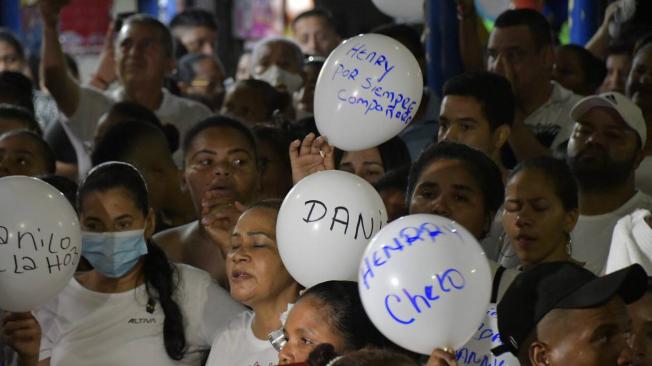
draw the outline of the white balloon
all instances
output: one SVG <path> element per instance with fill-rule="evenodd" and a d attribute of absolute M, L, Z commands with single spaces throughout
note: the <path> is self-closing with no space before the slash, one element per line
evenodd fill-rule
<path fill-rule="evenodd" d="M 517 358 L 512 354 L 508 352 L 498 356 L 494 356 L 491 352 L 492 349 L 502 344 L 498 330 L 496 304 L 490 303 L 484 318 L 472 338 L 462 347 L 456 351 L 456 356 L 458 365 L 485 365 L 508 366 L 521 366 Z"/>
<path fill-rule="evenodd" d="M 329 143 L 345 151 L 357 151 L 377 146 L 395 136 L 411 122 L 420 104 L 423 91 L 423 76 L 418 63 L 410 51 L 399 42 L 387 36 L 376 34 L 364 34 L 349 39 L 340 44 L 329 56 L 322 67 L 316 84 L 314 98 L 314 115 L 319 132 L 328 138 Z"/>
<path fill-rule="evenodd" d="M 397 18 L 406 21 L 422 22 L 424 18 L 424 0 L 371 0 L 380 11 L 389 16 Z"/>
<path fill-rule="evenodd" d="M 81 235 L 76 212 L 62 193 L 47 183 L 36 178 L 23 176 L 8 176 L 0 179 L 0 309 L 11 311 L 27 311 L 33 309 L 55 297 L 70 280 L 76 269 L 81 251 Z"/>
<path fill-rule="evenodd" d="M 491 289 L 491 271 L 487 260 L 477 240 L 462 226 L 448 219 L 436 215 L 418 214 L 404 217 L 392 222 L 386 226 L 372 239 L 364 253 L 360 266 L 358 285 L 362 302 L 367 313 L 374 324 L 385 336 L 400 346 L 418 353 L 430 354 L 434 348 L 447 348 L 457 349 L 465 344 L 477 329 L 485 314 L 489 302 Z"/>
<path fill-rule="evenodd" d="M 277 219 L 276 234 L 280 256 L 289 273 L 301 284 L 306 287 L 330 280 L 357 280 L 357 272 L 361 256 L 367 244 L 372 237 L 387 221 L 387 214 L 381 197 L 367 181 L 353 174 L 335 170 L 314 173 L 298 182 L 284 199 Z"/>

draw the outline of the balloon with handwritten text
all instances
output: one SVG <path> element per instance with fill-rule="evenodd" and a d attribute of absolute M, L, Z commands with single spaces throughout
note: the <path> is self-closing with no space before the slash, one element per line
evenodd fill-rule
<path fill-rule="evenodd" d="M 377 146 L 398 134 L 413 120 L 421 101 L 423 90 L 423 76 L 417 60 L 407 48 L 392 38 L 378 34 L 362 34 L 345 41 L 332 51 L 321 70 L 315 87 L 314 104 L 314 115 L 319 132 L 328 138 L 329 143 L 345 151 L 358 151 Z"/>
<path fill-rule="evenodd" d="M 306 287 L 330 280 L 357 280 L 357 272 L 361 256 L 370 239 L 387 221 L 387 213 L 381 197 L 367 181 L 351 173 L 335 170 L 329 170 L 312 174 L 298 182 L 286 196 L 279 211 L 276 228 L 276 234 L 280 256 L 289 273 L 301 284 Z"/>
<path fill-rule="evenodd" d="M 484 317 L 476 331 L 468 342 L 463 346 L 455 351 L 458 365 L 516 366 L 521 366 L 517 359 L 511 352 L 506 352 L 497 357 L 492 354 L 491 350 L 502 345 L 498 328 L 496 305 L 495 303 L 490 303 Z"/>
<path fill-rule="evenodd" d="M 424 0 L 403 0 L 399 1 L 395 0 L 372 0 L 373 4 L 382 12 L 387 15 L 405 21 L 422 22 L 424 17 Z"/>
<path fill-rule="evenodd" d="M 448 348 L 457 349 L 465 344 L 477 329 L 486 312 L 491 292 L 491 274 L 489 264 L 477 240 L 462 226 L 448 219 L 439 216 L 424 214 L 416 214 L 401 218 L 390 223 L 374 236 L 365 251 L 360 264 L 358 284 L 362 303 L 371 320 L 384 335 L 400 346 L 418 353 L 429 354 L 435 348 Z"/>
<path fill-rule="evenodd" d="M 0 309 L 10 311 L 27 311 L 39 306 L 56 296 L 61 289 L 68 283 L 76 269 L 81 251 L 81 237 L 78 219 L 75 211 L 63 194 L 47 183 L 36 178 L 23 176 L 8 176 L 0 179 Z"/>

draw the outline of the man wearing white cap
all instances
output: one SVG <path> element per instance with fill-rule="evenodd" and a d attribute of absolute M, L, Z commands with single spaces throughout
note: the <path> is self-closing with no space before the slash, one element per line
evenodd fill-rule
<path fill-rule="evenodd" d="M 585 263 L 586 268 L 597 274 L 603 273 L 609 250 L 613 229 L 619 219 L 639 208 L 652 209 L 652 197 L 636 190 L 634 180 L 634 173 L 643 158 L 643 147 L 646 143 L 647 133 L 646 125 L 641 111 L 631 100 L 616 91 L 583 98 L 571 109 L 571 117 L 576 123 L 569 142 L 566 159 L 578 182 L 580 216 L 571 236 L 571 255 L 579 261 Z"/>

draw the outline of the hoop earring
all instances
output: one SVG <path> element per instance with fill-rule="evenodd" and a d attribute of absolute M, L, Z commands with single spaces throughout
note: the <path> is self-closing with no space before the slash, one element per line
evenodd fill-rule
<path fill-rule="evenodd" d="M 571 235 L 567 233 L 566 234 L 568 238 L 566 245 L 566 252 L 570 257 L 572 254 L 572 244 Z"/>

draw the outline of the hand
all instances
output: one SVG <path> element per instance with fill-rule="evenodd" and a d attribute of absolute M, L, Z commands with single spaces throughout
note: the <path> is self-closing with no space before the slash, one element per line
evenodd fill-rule
<path fill-rule="evenodd" d="M 620 1 L 615 1 L 608 5 L 606 9 L 605 10 L 604 18 L 602 23 L 600 27 L 601 28 L 607 29 L 610 22 L 612 20 L 622 1 L 618 0 Z"/>
<path fill-rule="evenodd" d="M 335 170 L 334 157 L 334 148 L 328 144 L 324 136 L 316 137 L 314 133 L 310 133 L 302 141 L 298 140 L 293 141 L 290 145 L 289 152 L 292 170 L 293 183 L 295 184 L 305 177 L 318 171 L 331 170 Z"/>
<path fill-rule="evenodd" d="M 59 14 L 62 8 L 68 4 L 71 0 L 39 0 L 39 5 L 40 11 L 44 25 L 48 27 L 52 28 L 57 26 L 59 21 Z"/>
<path fill-rule="evenodd" d="M 2 318 L 1 323 L 2 337 L 11 348 L 24 360 L 33 360 L 38 361 L 38 358 L 40 349 L 41 329 L 38 323 L 34 317 L 29 311 L 24 313 L 6 313 Z"/>
<path fill-rule="evenodd" d="M 115 51 L 114 42 L 115 34 L 114 23 L 111 21 L 105 35 L 103 47 L 99 58 L 99 62 L 90 84 L 101 90 L 105 90 L 117 79 L 115 69 Z"/>
<path fill-rule="evenodd" d="M 448 351 L 441 349 L 434 349 L 429 358 L 426 366 L 457 366 L 458 364 L 456 360 L 456 357 L 453 351 Z"/>
<path fill-rule="evenodd" d="M 209 235 L 212 241 L 219 246 L 220 250 L 225 258 L 227 253 L 230 242 L 230 237 L 239 217 L 247 208 L 238 202 L 222 204 L 215 204 L 215 197 L 214 193 L 209 191 L 204 196 L 202 200 L 201 224 Z"/>

